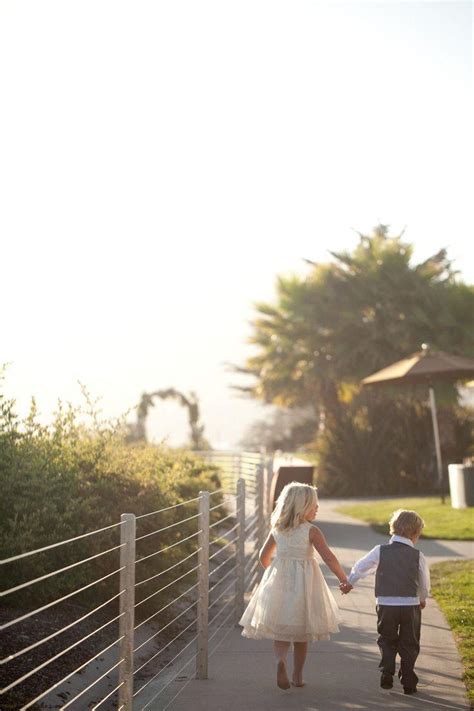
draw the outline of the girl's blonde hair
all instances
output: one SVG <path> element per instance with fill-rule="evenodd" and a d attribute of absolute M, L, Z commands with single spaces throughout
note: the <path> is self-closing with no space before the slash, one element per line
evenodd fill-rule
<path fill-rule="evenodd" d="M 307 484 L 293 482 L 286 485 L 282 490 L 279 496 L 274 510 L 271 516 L 271 521 L 272 527 L 280 531 L 293 529 L 305 521 L 307 515 L 311 509 L 318 501 L 316 488 Z"/>
<path fill-rule="evenodd" d="M 389 522 L 390 528 L 390 533 L 405 537 L 410 538 L 414 535 L 419 535 L 424 527 L 424 521 L 415 511 L 409 510 L 397 509 L 392 515 Z"/>

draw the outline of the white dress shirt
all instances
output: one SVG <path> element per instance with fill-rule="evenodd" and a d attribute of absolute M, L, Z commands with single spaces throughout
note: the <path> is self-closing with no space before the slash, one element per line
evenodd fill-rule
<path fill-rule="evenodd" d="M 400 606 L 403 605 L 407 606 L 420 604 L 420 599 L 423 603 L 428 596 L 430 591 L 430 578 L 429 569 L 425 557 L 420 550 L 419 557 L 419 596 L 413 597 L 387 596 L 380 596 L 376 598 L 377 604 L 382 605 Z M 380 560 L 380 545 L 378 545 L 367 554 L 355 563 L 348 578 L 348 582 L 353 586 L 359 579 L 363 578 L 376 571 Z M 389 543 L 397 542 L 414 547 L 413 543 L 410 539 L 396 535 L 393 535 L 390 539 Z"/>

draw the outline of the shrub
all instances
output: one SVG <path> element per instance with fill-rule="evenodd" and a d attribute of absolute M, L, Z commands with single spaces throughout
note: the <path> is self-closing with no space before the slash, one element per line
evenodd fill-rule
<path fill-rule="evenodd" d="M 12 556 L 117 523 L 124 512 L 134 513 L 138 516 L 197 497 L 200 490 L 215 489 L 218 482 L 216 470 L 191 453 L 149 445 L 129 445 L 124 440 L 119 426 L 93 418 L 92 427 L 84 424 L 84 413 L 70 407 L 59 406 L 52 426 L 39 423 L 34 402 L 28 417 L 23 422 L 15 415 L 13 402 L 0 398 L 0 483 L 2 494 L 0 501 L 0 559 Z M 8 588 L 116 546 L 120 543 L 120 526 L 3 566 L 4 587 Z M 115 550 L 77 567 L 4 598 L 5 604 L 17 607 L 34 607 L 50 601 L 105 575 L 119 567 L 119 551 Z M 137 566 L 137 580 L 142 580 L 162 571 L 196 550 L 197 536 Z M 197 532 L 197 518 L 184 523 L 137 542 L 137 559 Z M 197 501 L 137 521 L 137 536 L 142 536 L 197 513 Z M 113 575 L 98 586 L 94 586 L 73 601 L 86 604 L 92 601 L 97 604 L 118 592 L 118 575 Z M 194 555 L 188 562 L 151 583 L 141 586 L 139 600 L 197 564 Z M 164 605 L 176 591 L 175 587 L 160 594 L 159 605 Z M 193 574 L 183 580 L 182 586 L 190 586 L 195 578 Z M 147 604 L 139 608 L 139 616 L 148 612 Z"/>
<path fill-rule="evenodd" d="M 437 474 L 430 409 L 423 400 L 407 397 L 388 397 L 380 393 L 369 393 L 363 392 L 348 403 L 342 405 L 338 414 L 331 418 L 324 432 L 318 437 L 314 449 L 318 462 L 318 484 L 323 494 L 340 496 L 355 495 L 399 495 L 435 493 L 437 486 Z M 451 406 L 439 409 L 440 430 L 445 468 L 449 462 L 459 461 L 468 454 L 472 436 L 472 413 L 463 408 Z"/>

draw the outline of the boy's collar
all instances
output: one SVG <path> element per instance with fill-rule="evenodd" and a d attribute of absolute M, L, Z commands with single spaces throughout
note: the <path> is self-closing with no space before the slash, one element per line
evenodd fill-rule
<path fill-rule="evenodd" d="M 411 539 L 394 534 L 394 535 L 391 536 L 389 543 L 391 543 L 396 542 L 401 543 L 414 547 L 414 543 Z"/>

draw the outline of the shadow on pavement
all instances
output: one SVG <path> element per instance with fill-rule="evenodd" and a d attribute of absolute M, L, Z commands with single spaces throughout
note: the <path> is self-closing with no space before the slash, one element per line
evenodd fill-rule
<path fill-rule="evenodd" d="M 345 522 L 338 522 L 318 521 L 317 524 L 323 533 L 330 547 L 358 550 L 367 550 L 367 552 L 376 545 L 388 542 L 388 537 L 373 531 L 370 526 L 353 524 Z M 419 542 L 417 546 L 426 555 L 430 557 L 460 557 L 460 554 L 451 548 L 438 541 L 433 539 L 424 539 Z"/>
<path fill-rule="evenodd" d="M 398 711 L 411 711 L 415 709 L 449 709 L 453 711 L 466 711 L 466 706 L 436 695 L 432 690 L 433 672 L 421 665 L 417 668 L 420 677 L 419 690 L 417 696 L 405 696 L 398 679 L 394 678 L 394 688 L 390 692 L 380 689 L 379 655 L 376 643 L 376 631 L 370 632 L 341 624 L 341 634 L 333 636 L 330 641 L 315 643 L 310 647 L 306 668 L 307 685 L 301 689 L 279 690 L 275 683 L 275 665 L 270 642 L 241 641 L 235 636 L 227 649 L 222 649 L 220 658 L 214 658 L 210 664 L 210 680 L 204 683 L 191 682 L 195 692 L 178 697 L 169 709 L 185 711 L 192 697 L 195 710 L 212 711 L 253 709 L 257 711 L 335 711 L 355 710 L 360 711 L 379 711 L 387 706 Z"/>

